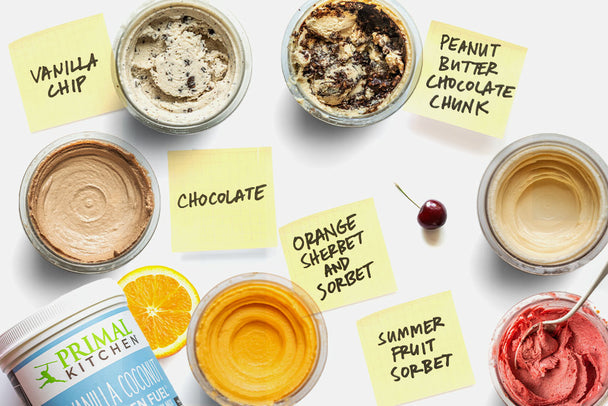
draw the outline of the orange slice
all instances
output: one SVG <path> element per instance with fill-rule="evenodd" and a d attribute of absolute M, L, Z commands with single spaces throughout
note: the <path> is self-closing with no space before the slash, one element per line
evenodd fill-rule
<path fill-rule="evenodd" d="M 185 346 L 188 325 L 192 314 L 200 299 L 196 290 L 190 282 L 182 275 L 173 269 L 162 266 L 146 266 L 132 271 L 123 276 L 118 282 L 127 297 L 128 306 L 157 358 L 162 358 L 174 354 Z"/>

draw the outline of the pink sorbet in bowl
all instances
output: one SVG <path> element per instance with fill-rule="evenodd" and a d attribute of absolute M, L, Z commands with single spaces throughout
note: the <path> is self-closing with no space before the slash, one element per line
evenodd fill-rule
<path fill-rule="evenodd" d="M 515 361 L 517 348 L 525 332 L 533 325 L 541 321 L 556 319 L 568 312 L 578 298 L 574 295 L 558 292 L 553 292 L 533 296 L 516 305 L 501 321 L 494 335 L 490 357 L 491 370 L 496 389 L 507 405 L 530 406 L 581 406 L 598 405 L 606 399 L 608 386 L 608 330 L 605 323 L 588 303 L 568 320 L 560 325 L 553 331 L 540 329 L 525 338 Z"/>

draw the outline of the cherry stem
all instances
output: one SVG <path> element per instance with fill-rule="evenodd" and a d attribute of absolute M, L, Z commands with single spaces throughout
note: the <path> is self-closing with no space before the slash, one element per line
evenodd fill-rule
<path fill-rule="evenodd" d="M 420 206 L 409 197 L 402 189 L 397 183 L 394 183 L 394 184 L 399 191 L 411 202 L 419 209 L 420 209 Z"/>

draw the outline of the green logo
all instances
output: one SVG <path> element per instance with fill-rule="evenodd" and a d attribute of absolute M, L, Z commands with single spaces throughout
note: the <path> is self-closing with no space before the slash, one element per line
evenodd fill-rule
<path fill-rule="evenodd" d="M 40 389 L 41 389 L 48 384 L 56 383 L 59 382 L 63 383 L 67 382 L 65 380 L 61 380 L 54 377 L 53 377 L 49 371 L 49 365 L 57 362 L 58 361 L 53 361 L 48 363 L 36 366 L 33 368 L 38 368 L 45 367 L 45 370 L 41 371 L 40 373 L 41 377 L 40 378 L 36 378 L 37 381 L 45 380 L 41 386 L 40 385 Z"/>

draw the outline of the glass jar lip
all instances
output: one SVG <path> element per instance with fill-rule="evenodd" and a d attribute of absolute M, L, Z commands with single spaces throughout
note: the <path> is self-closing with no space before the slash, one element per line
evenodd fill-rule
<path fill-rule="evenodd" d="M 525 310 L 530 307 L 545 302 L 559 302 L 564 305 L 572 307 L 578 300 L 580 296 L 572 293 L 561 291 L 551 291 L 536 294 L 526 297 L 514 305 L 502 316 L 494 330 L 489 346 L 488 359 L 488 365 L 492 384 L 496 392 L 504 403 L 508 406 L 519 406 L 511 400 L 501 382 L 497 369 L 497 364 L 498 348 L 504 334 L 513 321 Z M 589 317 L 595 323 L 599 326 L 603 326 L 602 335 L 608 345 L 608 326 L 604 320 L 599 316 L 596 306 L 590 301 L 586 300 L 582 307 L 578 310 L 577 314 L 581 313 Z M 608 398 L 608 383 L 603 394 L 594 404 L 603 404 Z"/>
<path fill-rule="evenodd" d="M 187 355 L 190 368 L 197 382 L 213 400 L 224 406 L 245 406 L 226 397 L 211 385 L 201 370 L 199 366 L 196 354 L 196 332 L 199 321 L 207 307 L 219 294 L 232 287 L 238 285 L 258 282 L 279 285 L 294 294 L 308 309 L 315 326 L 318 343 L 316 361 L 309 375 L 300 386 L 285 398 L 277 401 L 273 405 L 291 405 L 297 403 L 309 393 L 318 381 L 324 368 L 328 353 L 328 342 L 326 325 L 322 314 L 317 305 L 307 292 L 297 284 L 286 278 L 275 274 L 260 272 L 249 272 L 233 276 L 221 282 L 209 290 L 202 298 L 192 314 L 187 333 Z"/>
<path fill-rule="evenodd" d="M 114 59 L 111 70 L 113 82 L 118 95 L 125 105 L 128 112 L 140 122 L 156 131 L 172 135 L 188 135 L 208 129 L 220 123 L 233 113 L 243 100 L 250 84 L 252 72 L 252 53 L 250 43 L 245 30 L 236 17 L 223 6 L 219 7 L 207 0 L 148 0 L 133 12 L 127 22 L 121 25 L 113 45 L 113 53 Z M 208 13 L 212 13 L 219 18 L 219 22 L 225 27 L 234 44 L 236 58 L 235 66 L 239 67 L 240 74 L 235 78 L 235 84 L 231 96 L 222 108 L 212 116 L 198 122 L 179 124 L 153 118 L 138 107 L 124 90 L 123 82 L 121 78 L 120 69 L 122 50 L 125 45 L 124 39 L 131 29 L 136 28 L 136 23 L 148 13 L 152 14 L 173 6 L 178 5 L 193 7 Z"/>
<path fill-rule="evenodd" d="M 281 48 L 281 67 L 285 82 L 295 100 L 310 114 L 320 120 L 333 125 L 343 127 L 362 127 L 377 123 L 390 116 L 400 109 L 409 98 L 417 86 L 422 66 L 422 41 L 416 25 L 413 19 L 407 11 L 399 2 L 391 0 L 352 0 L 356 2 L 375 3 L 388 8 L 402 23 L 408 34 L 411 41 L 413 58 L 412 63 L 412 68 L 406 82 L 403 86 L 398 97 L 380 109 L 368 114 L 350 117 L 332 113 L 325 110 L 316 103 L 307 99 L 293 78 L 289 51 L 292 34 L 312 11 L 323 4 L 333 2 L 338 0 L 307 0 L 294 14 L 288 24 L 284 33 Z"/>
<path fill-rule="evenodd" d="M 22 225 L 27 236 L 34 247 L 48 262 L 62 269 L 77 273 L 92 274 L 107 272 L 115 269 L 127 263 L 140 253 L 150 241 L 156 229 L 160 214 L 160 189 L 152 167 L 142 154 L 132 145 L 118 137 L 109 134 L 93 131 L 85 131 L 64 136 L 57 139 L 48 144 L 32 159 L 23 176 L 20 187 L 19 198 L 19 212 Z M 27 198 L 32 178 L 39 166 L 48 155 L 61 148 L 70 144 L 89 140 L 110 144 L 133 155 L 138 164 L 146 171 L 150 182 L 154 200 L 153 211 L 146 227 L 135 243 L 128 249 L 120 255 L 109 260 L 101 262 L 89 263 L 79 262 L 63 257 L 47 246 L 40 238 L 30 219 Z"/>
<path fill-rule="evenodd" d="M 575 138 L 557 133 L 541 133 L 526 136 L 511 143 L 498 152 L 488 165 L 481 179 L 478 190 L 477 203 L 478 219 L 483 235 L 497 255 L 508 264 L 522 271 L 537 275 L 555 275 L 573 271 L 586 264 L 598 255 L 608 242 L 608 221 L 596 242 L 585 251 L 575 258 L 557 264 L 538 264 L 530 262 L 518 257 L 507 249 L 500 241 L 495 234 L 487 213 L 488 207 L 487 197 L 489 188 L 495 175 L 508 158 L 526 149 L 544 145 L 562 147 L 586 158 L 588 162 L 597 172 L 600 177 L 600 186 L 608 194 L 608 166 L 598 153 L 589 146 Z"/>

